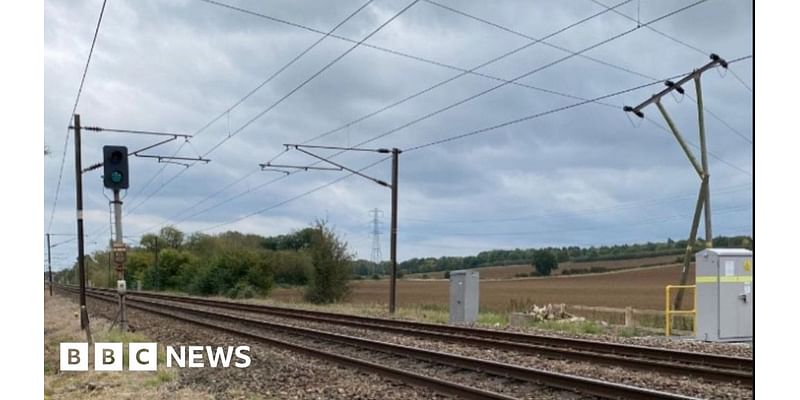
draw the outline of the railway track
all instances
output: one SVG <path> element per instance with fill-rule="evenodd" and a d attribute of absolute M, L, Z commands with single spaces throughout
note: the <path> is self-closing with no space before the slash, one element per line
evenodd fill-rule
<path fill-rule="evenodd" d="M 482 347 L 514 351 L 526 354 L 537 354 L 545 357 L 599 363 L 647 371 L 653 371 L 682 376 L 689 376 L 723 382 L 732 382 L 753 386 L 753 360 L 745 358 L 726 356 L 586 340 L 526 334 L 485 329 L 434 324 L 409 321 L 357 316 L 234 302 L 147 292 L 133 292 L 128 296 L 168 300 L 232 310 L 242 311 L 322 323 L 334 324 L 383 331 Z M 107 289 L 94 289 L 102 291 Z"/>
<path fill-rule="evenodd" d="M 509 399 L 507 395 L 451 382 L 365 360 L 321 350 L 263 335 L 262 331 L 279 332 L 334 344 L 334 348 L 344 345 L 379 353 L 465 369 L 484 375 L 488 375 L 526 382 L 603 398 L 620 399 L 687 399 L 691 397 L 599 380 L 472 358 L 333 333 L 197 308 L 173 299 L 145 298 L 148 296 L 130 296 L 128 300 L 129 307 L 247 338 L 367 371 L 462 398 L 476 398 Z M 94 289 L 86 292 L 88 296 L 102 301 L 117 302 L 113 293 Z M 251 328 L 258 328 L 258 332 L 218 323 L 222 321 L 235 325 L 243 325 Z M 75 288 L 60 287 L 68 292 L 75 293 Z"/>

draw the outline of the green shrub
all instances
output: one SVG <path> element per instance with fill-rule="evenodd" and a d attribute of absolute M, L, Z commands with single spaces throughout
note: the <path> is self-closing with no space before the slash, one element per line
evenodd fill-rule
<path fill-rule="evenodd" d="M 351 273 L 351 255 L 347 253 L 346 243 L 342 242 L 328 226 L 323 221 L 317 221 L 312 232 L 310 249 L 312 264 L 312 273 L 305 294 L 305 299 L 310 302 L 318 304 L 325 304 L 338 302 L 345 298 L 350 291 L 349 280 Z"/>

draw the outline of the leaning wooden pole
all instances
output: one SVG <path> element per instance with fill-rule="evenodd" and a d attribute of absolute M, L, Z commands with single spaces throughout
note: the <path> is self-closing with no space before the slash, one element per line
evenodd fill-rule
<path fill-rule="evenodd" d="M 711 215 L 710 180 L 710 175 L 707 154 L 707 147 L 705 131 L 704 116 L 703 100 L 700 79 L 699 75 L 694 78 L 697 98 L 696 102 L 698 107 L 698 121 L 702 168 L 705 179 L 704 206 L 705 234 L 706 248 L 713 248 L 713 239 Z"/>
<path fill-rule="evenodd" d="M 702 183 L 699 191 L 690 233 L 687 243 L 687 245 L 683 260 L 683 266 L 681 274 L 680 285 L 686 285 L 687 283 L 691 258 L 694 252 L 694 246 L 698 230 L 701 210 L 703 209 L 707 179 L 704 179 Z M 684 291 L 683 287 L 679 288 L 672 309 L 677 310 L 681 309 Z"/>

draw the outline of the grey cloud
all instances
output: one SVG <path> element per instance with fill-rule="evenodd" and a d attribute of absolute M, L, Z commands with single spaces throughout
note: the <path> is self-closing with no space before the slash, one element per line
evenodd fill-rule
<path fill-rule="evenodd" d="M 662 86 L 657 85 L 606 100 L 617 108 L 591 104 L 400 156 L 400 258 L 467 253 L 495 247 L 612 243 L 685 237 L 691 208 L 698 181 L 672 135 L 645 121 L 635 128 L 619 107 L 640 102 Z M 109 3 L 79 108 L 85 124 L 113 127 L 195 132 L 321 36 L 312 33 L 195 1 Z M 210 154 L 211 164 L 193 166 L 129 215 L 130 233 L 170 218 L 251 171 L 282 150 L 281 144 L 305 141 L 459 73 L 362 46 Z M 67 121 L 100 5 L 86 1 L 73 8 L 49 1 L 45 5 L 45 143 L 56 151 L 45 159 L 45 218 L 49 217 Z M 421 1 L 367 42 L 468 69 L 529 41 Z M 369 255 L 368 208 L 389 209 L 389 190 L 353 176 L 336 185 L 223 228 L 270 234 L 301 227 L 326 214 L 361 256 Z M 509 85 L 378 140 L 368 145 L 405 148 L 578 102 L 570 99 Z M 710 1 L 654 26 L 693 45 L 729 58 L 752 53 L 751 4 Z M 178 225 L 190 232 L 234 219 L 268 207 L 340 177 L 338 173 L 301 173 L 259 188 L 279 175 L 260 171 L 187 213 L 184 217 L 244 192 L 241 196 Z M 352 45 L 330 37 L 286 71 L 182 148 L 181 155 L 193 156 L 209 149 L 237 129 Z M 690 71 L 708 60 L 703 56 L 643 28 L 585 54 L 659 78 Z M 442 3 L 537 37 L 603 10 L 591 2 L 453 2 Z M 351 146 L 498 84 L 481 77 L 467 76 L 316 142 L 322 144 Z M 522 83 L 589 98 L 645 83 L 647 79 L 574 57 L 523 79 Z M 752 136 L 752 96 L 732 76 L 710 71 L 703 78 L 706 106 L 745 136 Z M 714 197 L 715 207 L 732 210 L 716 219 L 721 234 L 748 233 L 751 212 L 735 208 L 752 204 L 745 186 L 753 178 L 711 157 L 712 188 L 738 187 L 739 191 Z M 327 31 L 360 5 L 361 1 L 324 3 L 285 1 L 268 3 L 238 2 L 233 4 Z M 549 40 L 575 51 L 633 27 L 632 21 L 608 13 Z M 726 162 L 751 172 L 752 146 L 710 116 L 706 117 L 710 149 Z M 479 71 L 509 79 L 568 55 L 564 52 L 539 44 Z M 376 0 L 337 33 L 358 40 L 404 6 L 405 1 Z M 141 186 L 163 166 L 150 160 L 136 159 L 127 206 L 135 205 L 184 168 L 171 165 L 143 191 Z M 70 147 L 53 231 L 75 231 L 69 211 L 75 201 Z M 133 147 L 154 143 L 150 137 L 85 135 L 84 162 L 98 158 L 103 144 L 120 143 Z M 670 97 L 663 100 L 684 134 L 696 143 L 696 106 L 688 98 L 679 103 Z M 101 195 L 97 173 L 85 176 L 87 207 L 102 216 L 108 201 Z M 443 220 L 494 219 L 552 213 L 537 220 L 487 222 L 484 227 L 412 221 L 416 219 Z M 691 2 L 642 2 L 642 19 L 653 18 Z M 378 159 L 372 154 L 348 154 L 337 159 L 358 168 Z M 731 67 L 750 84 L 752 61 L 745 61 Z M 367 171 L 380 179 L 389 180 L 389 162 Z M 279 159 L 288 163 L 309 163 L 308 157 L 290 152 Z M 678 194 L 685 197 L 653 207 L 645 201 Z M 102 218 L 88 222 L 88 231 L 103 230 Z M 618 10 L 635 16 L 637 6 L 633 1 Z M 158 152 L 172 154 L 180 144 L 170 144 Z M 655 107 L 645 113 L 663 125 Z M 628 204 L 633 206 L 613 211 L 602 210 Z M 526 231 L 524 235 L 494 235 Z"/>

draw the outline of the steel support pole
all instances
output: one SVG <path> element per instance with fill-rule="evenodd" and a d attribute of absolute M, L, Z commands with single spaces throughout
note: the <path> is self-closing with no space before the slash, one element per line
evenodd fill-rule
<path fill-rule="evenodd" d="M 46 234 L 47 241 L 48 255 L 48 269 L 49 291 L 49 295 L 52 296 L 53 292 L 52 286 L 53 286 L 52 278 L 51 259 L 51 254 L 50 233 Z"/>
<path fill-rule="evenodd" d="M 159 261 L 159 238 L 156 234 L 155 239 L 155 253 L 154 257 L 155 259 L 154 268 L 156 280 L 156 284 L 155 286 L 156 290 L 160 290 L 160 278 L 158 269 Z"/>
<path fill-rule="evenodd" d="M 113 206 L 114 212 L 115 246 L 124 245 L 123 241 L 122 220 L 122 202 L 120 198 L 120 189 L 114 189 L 114 195 Z M 127 321 L 127 317 L 125 299 L 125 293 L 121 292 L 119 294 L 119 304 L 120 328 L 123 332 L 128 330 Z M 125 280 L 125 274 L 124 261 L 123 261 L 117 265 L 117 274 L 118 280 Z"/>
<path fill-rule="evenodd" d="M 390 314 L 394 314 L 396 309 L 396 289 L 397 267 L 397 225 L 398 181 L 398 159 L 401 151 L 396 148 L 392 148 L 392 184 L 391 188 L 392 194 L 391 224 L 390 245 L 390 262 L 391 266 L 389 310 Z"/>
<path fill-rule="evenodd" d="M 700 78 L 700 74 L 694 78 L 697 99 L 699 132 L 701 153 L 701 160 L 703 171 L 705 177 L 704 210 L 706 248 L 713 248 L 713 238 L 711 218 L 710 180 L 710 175 L 707 157 L 707 148 L 705 131 L 704 116 L 703 101 Z"/>
<path fill-rule="evenodd" d="M 111 276 L 111 268 L 112 260 L 111 262 L 113 251 L 113 241 L 110 241 L 109 246 L 110 244 L 110 249 L 107 255 L 108 266 L 107 267 L 107 285 L 109 288 L 113 288 L 113 284 Z"/>
<path fill-rule="evenodd" d="M 690 233 L 687 243 L 687 247 L 684 255 L 683 266 L 681 276 L 680 285 L 682 286 L 687 284 L 689 268 L 699 225 L 700 213 L 703 208 L 707 183 L 707 179 L 703 179 L 698 195 Z M 678 289 L 673 307 L 674 310 L 679 310 L 682 304 L 684 288 L 682 287 Z"/>
<path fill-rule="evenodd" d="M 83 210 L 82 187 L 81 142 L 81 135 L 80 116 L 75 113 L 73 126 L 75 138 L 74 142 L 75 150 L 76 195 L 77 240 L 78 246 L 78 275 L 80 292 L 79 296 L 81 329 L 87 330 L 89 322 L 86 304 L 86 280 L 85 267 L 84 244 Z"/>

